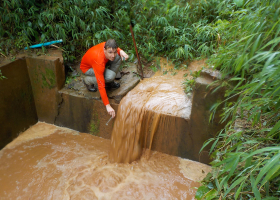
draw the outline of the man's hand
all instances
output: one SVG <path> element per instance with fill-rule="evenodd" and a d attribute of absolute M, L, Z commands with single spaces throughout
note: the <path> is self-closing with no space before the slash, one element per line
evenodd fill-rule
<path fill-rule="evenodd" d="M 115 111 L 110 105 L 109 103 L 107 106 L 106 104 L 107 113 L 108 111 L 109 115 L 111 115 L 113 119 L 115 116 Z"/>
<path fill-rule="evenodd" d="M 122 49 L 120 52 L 120 55 L 123 61 L 123 59 L 124 57 L 126 61 L 129 57 Z"/>

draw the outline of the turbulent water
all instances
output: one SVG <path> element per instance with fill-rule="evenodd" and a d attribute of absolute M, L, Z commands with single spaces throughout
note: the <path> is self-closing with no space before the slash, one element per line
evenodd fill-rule
<path fill-rule="evenodd" d="M 191 100 L 186 95 L 183 90 L 180 82 L 167 80 L 160 77 L 152 77 L 154 78 L 147 79 L 142 82 L 125 96 L 120 103 L 111 138 L 111 148 L 109 156 L 111 161 L 114 162 L 129 163 L 138 159 L 141 155 L 143 147 L 150 149 L 153 141 L 153 137 L 159 126 L 165 126 L 171 133 L 176 129 L 174 121 L 176 118 L 165 117 L 169 115 L 187 119 L 190 117 L 191 107 Z"/>
<path fill-rule="evenodd" d="M 90 200 L 95 199 L 161 199 L 194 199 L 196 188 L 199 184 L 196 181 L 200 180 L 209 171 L 209 167 L 205 165 L 176 157 L 156 152 L 152 152 L 148 161 L 144 155 L 139 161 L 128 164 L 124 164 L 110 163 L 108 157 L 108 150 L 110 146 L 110 141 L 105 139 L 44 123 L 37 123 L 18 138 L 3 149 L 0 153 L 0 199 L 7 200 L 13 199 L 34 200 L 42 199 L 79 200 L 86 199 Z"/>
<path fill-rule="evenodd" d="M 165 78 L 156 77 L 143 81 L 123 99 L 120 105 L 115 123 L 111 141 L 83 133 L 40 122 L 30 128 L 0 151 L 0 200 L 43 200 L 47 199 L 60 200 L 92 200 L 97 199 L 101 200 L 122 199 L 135 200 L 180 199 L 189 200 L 193 199 L 200 180 L 210 171 L 210 167 L 203 164 L 157 152 L 149 151 L 142 152 L 143 146 L 150 150 L 154 136 L 159 127 L 172 131 L 175 118 L 165 117 L 171 115 L 187 119 L 190 113 L 190 102 L 183 92 L 180 81 L 171 81 Z"/>

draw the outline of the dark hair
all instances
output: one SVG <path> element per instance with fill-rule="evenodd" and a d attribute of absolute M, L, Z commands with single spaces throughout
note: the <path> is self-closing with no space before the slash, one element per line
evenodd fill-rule
<path fill-rule="evenodd" d="M 115 40 L 113 39 L 108 39 L 106 43 L 105 44 L 104 48 L 107 49 L 108 48 L 117 49 L 118 47 L 118 46 Z"/>

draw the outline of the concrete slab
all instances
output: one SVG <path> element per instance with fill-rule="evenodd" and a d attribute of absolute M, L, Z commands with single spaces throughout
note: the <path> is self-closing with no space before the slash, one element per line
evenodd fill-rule
<path fill-rule="evenodd" d="M 49 123 L 54 123 L 57 112 L 58 105 L 62 101 L 58 92 L 64 85 L 65 77 L 63 62 L 57 57 L 45 56 L 40 57 L 27 57 L 26 60 L 28 70 L 32 88 L 35 101 L 36 108 L 39 121 L 43 121 Z"/>

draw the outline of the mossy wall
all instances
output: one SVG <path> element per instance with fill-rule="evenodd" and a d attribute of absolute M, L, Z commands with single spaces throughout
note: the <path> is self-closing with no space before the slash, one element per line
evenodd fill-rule
<path fill-rule="evenodd" d="M 55 57 L 47 56 L 40 57 L 32 58 L 30 57 L 26 58 L 26 62 L 32 87 L 38 118 L 39 121 L 41 121 L 53 124 L 58 113 L 58 106 L 62 101 L 61 97 L 58 92 L 63 86 L 65 80 L 64 69 L 63 65 L 59 58 Z"/>

